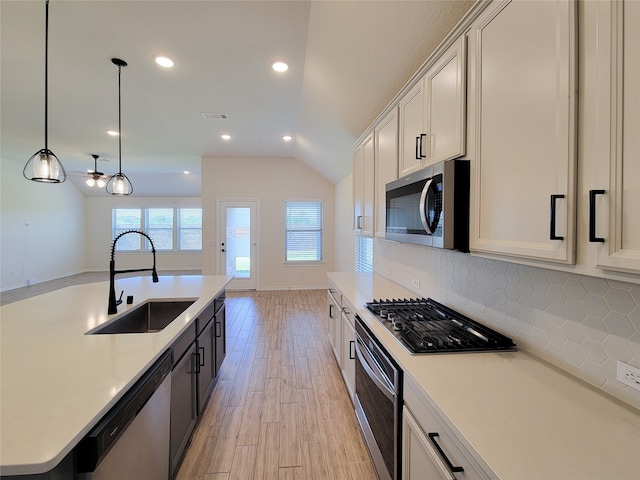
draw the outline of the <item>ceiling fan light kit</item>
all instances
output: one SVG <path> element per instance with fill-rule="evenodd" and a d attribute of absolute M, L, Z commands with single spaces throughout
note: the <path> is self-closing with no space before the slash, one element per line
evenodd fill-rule
<path fill-rule="evenodd" d="M 106 185 L 106 190 L 110 195 L 123 196 L 130 195 L 133 191 L 133 187 L 127 176 L 122 173 L 121 161 L 122 159 L 122 150 L 121 146 L 122 142 L 121 113 L 121 68 L 128 66 L 125 61 L 118 58 L 112 58 L 111 60 L 118 68 L 118 132 L 120 133 L 118 136 L 118 148 L 119 172 L 110 178 Z"/>
<path fill-rule="evenodd" d="M 45 119 L 44 138 L 45 144 L 44 148 L 35 153 L 27 162 L 23 170 L 23 175 L 26 179 L 42 183 L 63 183 L 66 179 L 66 173 L 62 164 L 55 154 L 48 148 L 48 35 L 49 13 L 49 0 L 46 0 L 45 13 L 45 109 L 44 107 Z"/>

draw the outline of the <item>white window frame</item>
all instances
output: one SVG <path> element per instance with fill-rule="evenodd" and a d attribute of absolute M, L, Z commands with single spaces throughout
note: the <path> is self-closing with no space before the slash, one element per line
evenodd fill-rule
<path fill-rule="evenodd" d="M 116 229 L 115 218 L 117 210 L 137 210 L 140 212 L 141 222 L 139 229 L 146 233 L 146 227 L 148 216 L 148 211 L 156 209 L 173 209 L 173 223 L 172 227 L 173 245 L 173 249 L 160 249 L 156 247 L 156 252 L 173 252 L 177 253 L 196 252 L 201 252 L 203 248 L 197 249 L 181 248 L 179 240 L 179 234 L 180 230 L 178 224 L 179 209 L 199 209 L 202 213 L 202 207 L 198 206 L 174 206 L 170 207 L 162 206 L 148 206 L 144 207 L 128 207 L 112 208 L 112 225 L 111 229 L 112 241 L 116 235 Z M 149 251 L 147 238 L 139 235 L 139 248 L 134 250 L 117 248 L 117 252 L 145 252 Z"/>
<path fill-rule="evenodd" d="M 284 240 L 283 244 L 284 248 L 284 264 L 291 265 L 323 265 L 324 263 L 325 245 L 324 247 L 325 239 L 325 235 L 324 220 L 325 222 L 324 201 L 321 199 L 310 199 L 286 198 L 283 203 L 284 211 Z M 312 203 L 319 204 L 321 209 L 320 241 L 320 260 L 287 260 L 287 239 L 288 227 L 287 217 L 288 204 L 293 202 L 302 203 Z"/>

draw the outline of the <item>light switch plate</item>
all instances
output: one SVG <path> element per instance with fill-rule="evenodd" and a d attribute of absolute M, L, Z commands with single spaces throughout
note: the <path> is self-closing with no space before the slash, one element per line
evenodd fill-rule
<path fill-rule="evenodd" d="M 639 369 L 618 360 L 617 365 L 617 380 L 637 390 L 640 390 L 640 369 Z"/>

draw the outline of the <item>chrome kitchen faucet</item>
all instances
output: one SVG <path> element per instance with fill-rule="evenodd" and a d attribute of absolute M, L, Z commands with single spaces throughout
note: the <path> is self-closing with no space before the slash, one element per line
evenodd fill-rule
<path fill-rule="evenodd" d="M 111 249 L 110 266 L 110 282 L 109 289 L 108 314 L 113 314 L 117 313 L 117 306 L 122 303 L 122 299 L 116 300 L 115 289 L 115 275 L 123 273 L 140 272 L 151 271 L 153 283 L 157 283 L 159 281 L 156 269 L 156 251 L 152 240 L 148 234 L 138 230 L 128 230 L 117 235 L 113 241 Z M 123 236 L 131 233 L 136 233 L 145 237 L 150 241 L 153 258 L 153 265 L 151 269 L 132 269 L 119 271 L 115 270 L 115 261 L 114 257 L 115 253 L 115 247 L 118 240 Z"/>

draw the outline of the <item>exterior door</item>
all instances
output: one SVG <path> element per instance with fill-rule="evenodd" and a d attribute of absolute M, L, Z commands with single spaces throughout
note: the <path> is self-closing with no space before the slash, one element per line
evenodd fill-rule
<path fill-rule="evenodd" d="M 234 279 L 226 287 L 231 290 L 251 290 L 257 288 L 257 222 L 258 200 L 218 200 L 218 215 L 219 221 L 217 242 L 219 251 L 218 260 L 218 269 L 220 274 L 233 275 Z"/>

